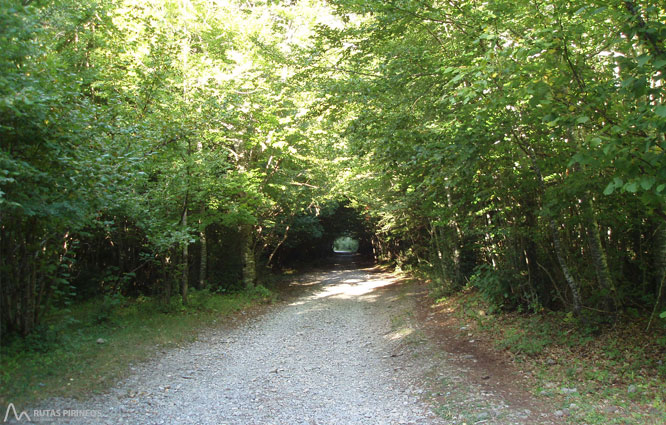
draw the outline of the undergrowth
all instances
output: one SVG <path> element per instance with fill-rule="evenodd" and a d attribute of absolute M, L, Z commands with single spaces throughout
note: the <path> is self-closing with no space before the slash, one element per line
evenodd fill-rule
<path fill-rule="evenodd" d="M 206 290 L 190 290 L 188 306 L 183 305 L 179 296 L 173 296 L 167 304 L 150 297 L 127 298 L 117 295 L 94 299 L 65 310 L 58 310 L 44 320 L 44 325 L 25 338 L 4 338 L 0 347 L 0 405 L 33 403 L 41 399 L 56 396 L 79 397 L 103 390 L 127 373 L 128 367 L 152 356 L 158 351 L 194 340 L 201 329 L 228 318 L 232 314 L 258 304 L 273 302 L 276 294 L 262 286 L 258 286 L 251 290 L 228 294 L 212 293 Z"/>
<path fill-rule="evenodd" d="M 453 312 L 461 328 L 461 338 L 473 331 L 477 340 L 486 342 L 496 350 L 505 352 L 533 380 L 535 396 L 553 399 L 570 423 L 601 424 L 627 424 L 631 423 L 658 424 L 666 423 L 666 357 L 666 327 L 664 321 L 645 333 L 646 321 L 632 316 L 624 316 L 611 325 L 603 318 L 590 315 L 581 321 L 569 313 L 543 311 L 533 314 L 493 311 L 480 293 L 472 289 L 459 294 L 442 297 L 436 301 L 442 311 Z"/>

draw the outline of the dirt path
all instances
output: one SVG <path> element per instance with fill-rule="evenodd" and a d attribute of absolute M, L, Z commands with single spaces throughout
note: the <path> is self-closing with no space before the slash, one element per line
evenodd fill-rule
<path fill-rule="evenodd" d="M 293 301 L 277 307 L 233 329 L 221 328 L 205 332 L 198 341 L 186 347 L 165 353 L 161 358 L 137 368 L 131 376 L 106 394 L 86 401 L 54 400 L 45 403 L 44 409 L 64 408 L 96 411 L 99 417 L 74 420 L 57 419 L 56 423 L 157 424 L 388 424 L 491 423 L 504 424 L 545 422 L 546 418 L 521 406 L 513 407 L 504 398 L 473 382 L 445 352 L 432 343 L 415 322 L 413 285 L 396 283 L 395 276 L 370 268 L 359 267 L 352 262 L 342 262 L 329 270 L 305 274 L 292 284 L 305 287 L 304 294 Z"/>

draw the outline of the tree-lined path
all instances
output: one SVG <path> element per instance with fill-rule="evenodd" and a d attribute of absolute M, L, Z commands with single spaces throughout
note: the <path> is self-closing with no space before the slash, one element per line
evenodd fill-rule
<path fill-rule="evenodd" d="M 147 359 L 155 345 L 180 343 L 190 332 L 248 305 L 269 300 L 279 276 L 320 261 L 334 251 L 352 251 L 428 281 L 431 299 L 445 304 L 492 337 L 492 346 L 531 363 L 535 394 L 557 395 L 561 415 L 583 423 L 605 423 L 609 414 L 630 422 L 646 411 L 657 421 L 666 421 L 666 95 L 666 8 L 663 0 L 390 0 L 0 0 L 0 403 L 37 401 L 54 396 L 79 396 L 110 387 L 128 366 Z M 227 388 L 238 417 L 261 419 L 282 413 L 278 397 L 266 405 L 254 401 L 261 381 L 278 394 L 308 390 L 286 415 L 309 409 L 307 418 L 327 421 L 327 397 L 299 380 L 295 370 L 319 367 L 302 376 L 343 397 L 337 415 L 417 421 L 420 404 L 392 414 L 406 393 L 395 392 L 380 351 L 389 351 L 372 327 L 386 322 L 359 282 L 350 291 L 279 309 L 252 325 L 264 338 L 249 331 L 230 342 L 206 341 L 198 358 L 202 380 L 143 373 L 150 403 L 134 406 L 144 413 L 156 405 L 166 414 L 179 396 L 192 407 Z M 159 360 L 188 368 L 198 360 L 174 352 Z M 137 350 L 114 351 L 122 340 Z M 301 350 L 312 365 L 298 363 Z M 261 376 L 263 365 L 278 372 Z M 225 366 L 230 374 L 212 377 Z M 353 375 L 361 387 L 348 386 Z"/>
<path fill-rule="evenodd" d="M 170 351 L 133 371 L 131 376 L 107 393 L 87 401 L 49 400 L 46 405 L 68 405 L 76 409 L 100 411 L 99 423 L 164 424 L 408 424 L 431 424 L 448 423 L 433 413 L 434 404 L 429 401 L 428 379 L 466 381 L 465 375 L 432 347 L 413 320 L 413 294 L 392 274 L 343 259 L 336 267 L 300 276 L 292 285 L 305 288 L 303 294 L 237 326 L 224 326 L 204 332 L 198 341 L 188 346 Z M 485 423 L 528 423 L 527 418 L 544 420 L 520 409 L 512 409 L 506 401 L 489 393 L 482 394 L 474 384 L 461 385 L 455 398 L 464 402 L 451 414 L 487 419 Z"/>

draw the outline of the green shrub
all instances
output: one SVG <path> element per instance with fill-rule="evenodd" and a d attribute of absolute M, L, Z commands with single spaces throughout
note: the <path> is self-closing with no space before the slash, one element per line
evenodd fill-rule
<path fill-rule="evenodd" d="M 95 321 L 100 324 L 110 322 L 112 318 L 113 314 L 117 308 L 125 304 L 126 300 L 121 294 L 117 293 L 109 295 L 105 295 L 99 307 Z"/>
<path fill-rule="evenodd" d="M 489 303 L 491 312 L 496 310 L 515 311 L 523 312 L 528 311 L 537 312 L 543 309 L 536 293 L 523 276 L 510 269 L 494 268 L 489 265 L 485 264 L 476 267 L 474 273 L 470 279 L 470 284 L 479 290 L 484 299 Z"/>

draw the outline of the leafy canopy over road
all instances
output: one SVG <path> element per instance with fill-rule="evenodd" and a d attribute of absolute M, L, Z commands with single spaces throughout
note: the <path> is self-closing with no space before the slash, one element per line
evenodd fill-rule
<path fill-rule="evenodd" d="M 325 253 L 338 236 L 359 237 L 362 252 L 426 271 L 443 292 L 473 284 L 499 308 L 617 312 L 629 308 L 648 316 L 659 312 L 666 273 L 666 102 L 664 95 L 666 8 L 658 1 L 591 2 L 587 1 L 394 1 L 354 0 L 258 1 L 172 0 L 24 1 L 0 0 L 0 302 L 3 330 L 25 334 L 34 330 L 49 307 L 63 308 L 73 300 L 106 294 L 170 296 L 176 287 L 186 304 L 188 286 L 224 290 L 254 285 L 257 268 L 289 262 L 301 253 Z"/>

